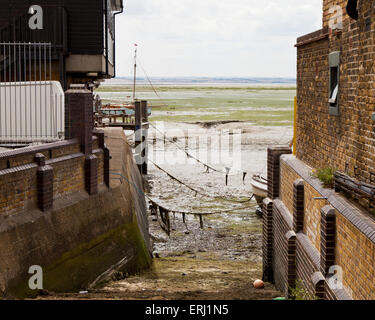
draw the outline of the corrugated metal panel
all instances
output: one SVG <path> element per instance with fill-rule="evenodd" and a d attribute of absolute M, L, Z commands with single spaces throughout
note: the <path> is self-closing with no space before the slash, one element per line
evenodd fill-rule
<path fill-rule="evenodd" d="M 64 139 L 64 128 L 65 120 L 64 109 L 65 99 L 63 90 L 60 83 L 55 81 L 17 82 L 0 83 L 0 142 L 10 142 L 14 143 L 21 142 L 41 142 L 54 141 Z"/>

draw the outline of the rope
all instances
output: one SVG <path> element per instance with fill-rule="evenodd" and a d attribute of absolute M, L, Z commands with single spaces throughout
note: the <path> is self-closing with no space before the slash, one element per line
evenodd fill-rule
<path fill-rule="evenodd" d="M 208 169 L 207 172 L 208 173 L 209 173 L 209 169 L 215 172 L 216 172 L 227 175 L 226 176 L 230 175 L 228 174 L 227 174 L 221 170 L 216 169 L 209 165 L 203 162 L 199 159 L 195 157 L 188 152 L 174 141 L 166 137 L 165 133 L 160 130 L 155 126 L 151 123 L 149 123 L 153 128 L 163 135 L 164 139 L 168 140 L 169 142 L 173 144 L 179 149 L 185 153 L 188 157 L 193 159 L 204 166 L 204 167 Z M 236 174 L 231 174 L 233 175 L 231 176 L 243 174 L 242 175 L 248 174 L 245 172 L 240 172 Z"/>
<path fill-rule="evenodd" d="M 181 211 L 172 209 L 168 209 L 158 203 L 152 198 L 146 195 L 146 196 L 151 202 L 155 204 L 159 207 L 169 212 L 187 215 L 201 216 L 205 216 L 219 214 L 228 213 L 246 209 L 254 208 L 256 205 L 254 204 L 246 206 L 239 207 L 227 210 L 223 210 L 210 212 L 197 212 Z"/>
<path fill-rule="evenodd" d="M 210 215 L 227 213 L 234 212 L 238 210 L 242 210 L 252 208 L 253 208 L 257 205 L 254 204 L 246 206 L 239 207 L 227 210 L 216 211 L 212 212 L 195 212 L 183 211 L 172 209 L 166 208 L 162 205 L 159 204 L 155 199 L 150 196 L 146 194 L 133 183 L 126 178 L 126 177 L 119 173 L 110 172 L 110 174 L 120 176 L 120 181 L 122 177 L 122 179 L 126 180 L 129 184 L 130 185 L 134 187 L 139 194 L 145 197 L 151 202 L 155 204 L 166 211 L 181 214 L 198 216 L 200 215 L 205 216 Z"/>
<path fill-rule="evenodd" d="M 167 175 L 173 180 L 174 180 L 182 185 L 186 187 L 197 194 L 210 198 L 223 199 L 221 200 L 237 203 L 246 203 L 251 201 L 253 197 L 253 196 L 247 200 L 241 201 L 234 200 L 226 198 L 227 197 L 217 196 L 213 196 L 200 191 L 190 186 L 184 182 L 174 176 L 168 172 L 164 169 L 159 166 L 151 160 L 149 159 L 150 162 L 158 169 L 163 172 Z"/>
<path fill-rule="evenodd" d="M 152 163 L 157 169 L 163 172 L 169 177 L 173 180 L 186 187 L 192 191 L 195 192 L 196 195 L 199 194 L 206 197 L 219 199 L 230 202 L 237 203 L 245 203 L 249 202 L 253 199 L 254 195 L 248 199 L 243 201 L 239 201 L 226 198 L 227 197 L 217 196 L 213 196 L 202 192 L 194 188 L 177 178 L 167 171 L 159 166 L 154 162 L 152 160 L 148 159 L 148 161 Z M 134 149 L 136 145 L 130 145 L 130 144 L 126 139 L 126 142 L 129 146 L 130 147 Z"/>

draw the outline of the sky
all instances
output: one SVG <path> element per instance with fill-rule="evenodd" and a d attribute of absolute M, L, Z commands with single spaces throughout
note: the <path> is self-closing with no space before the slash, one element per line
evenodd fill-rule
<path fill-rule="evenodd" d="M 116 50 L 117 76 L 122 77 L 132 76 L 134 51 L 134 43 L 138 44 L 139 63 L 150 77 L 177 77 L 181 76 L 202 77 L 296 77 L 296 50 L 294 46 L 297 37 L 317 30 L 322 27 L 322 0 L 153 0 L 124 0 L 124 14 L 117 15 L 116 30 Z M 140 76 L 144 75 L 143 70 L 139 68 Z"/>

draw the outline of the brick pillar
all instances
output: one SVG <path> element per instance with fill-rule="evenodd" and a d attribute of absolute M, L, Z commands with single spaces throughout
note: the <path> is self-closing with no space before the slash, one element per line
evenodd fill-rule
<path fill-rule="evenodd" d="M 303 232 L 304 226 L 304 181 L 301 179 L 299 179 L 294 182 L 293 201 L 293 229 L 295 233 Z"/>
<path fill-rule="evenodd" d="M 46 165 L 45 156 L 42 154 L 36 154 L 35 161 L 38 165 L 37 176 L 37 200 L 38 208 L 43 211 L 47 211 L 53 208 L 53 167 Z"/>
<path fill-rule="evenodd" d="M 98 178 L 97 174 L 98 166 L 98 161 L 95 155 L 92 154 L 93 121 L 93 97 L 92 92 L 88 90 L 82 85 L 71 85 L 70 89 L 65 92 L 65 130 L 67 139 L 79 139 L 81 150 L 85 155 L 85 185 L 86 191 L 91 195 L 98 193 Z"/>
<path fill-rule="evenodd" d="M 100 148 L 103 149 L 104 153 L 104 157 L 103 162 L 104 160 L 104 183 L 108 186 L 106 187 L 110 187 L 110 161 L 111 157 L 110 156 L 110 152 L 108 148 L 106 147 L 105 142 L 105 136 L 104 132 L 96 130 L 94 130 L 94 135 L 98 137 L 99 145 Z"/>
<path fill-rule="evenodd" d="M 71 139 L 75 138 L 79 140 L 82 152 L 86 155 L 93 153 L 92 152 L 93 118 L 93 95 L 89 90 L 76 86 L 66 91 L 65 96 L 65 125 L 66 139 Z"/>
<path fill-rule="evenodd" d="M 273 258 L 273 203 L 271 199 L 267 198 L 263 201 L 263 233 L 262 241 L 263 257 L 263 280 L 269 282 L 273 283 L 273 262 L 272 264 Z"/>
<path fill-rule="evenodd" d="M 110 188 L 110 160 L 111 158 L 109 149 L 106 146 L 104 149 L 104 181 L 108 188 L 109 186 Z"/>
<path fill-rule="evenodd" d="M 288 298 L 290 298 L 292 293 L 291 290 L 296 288 L 296 276 L 297 278 L 296 271 L 296 234 L 294 231 L 290 231 L 286 234 L 288 250 L 287 255 L 287 282 L 288 288 L 287 292 Z"/>
<path fill-rule="evenodd" d="M 97 137 L 98 139 L 99 148 L 103 149 L 104 151 L 105 145 L 105 136 L 104 132 L 100 131 L 96 129 L 93 130 L 93 135 Z"/>
<path fill-rule="evenodd" d="M 315 297 L 321 300 L 323 300 L 325 296 L 325 279 L 322 273 L 320 272 L 315 272 L 312 276 L 311 280 L 314 287 L 314 293 Z"/>
<path fill-rule="evenodd" d="M 323 275 L 327 275 L 331 266 L 335 265 L 335 257 L 336 235 L 336 215 L 335 210 L 332 206 L 328 205 L 321 209 L 321 223 L 320 227 L 321 231 L 321 251 L 320 249 L 321 258 L 320 269 Z"/>
<path fill-rule="evenodd" d="M 93 155 L 87 155 L 85 161 L 85 188 L 89 195 L 94 195 L 98 193 L 98 160 L 96 156 L 92 154 Z"/>
<path fill-rule="evenodd" d="M 268 196 L 271 200 L 279 197 L 280 187 L 280 156 L 283 154 L 292 154 L 291 148 L 287 146 L 278 146 L 276 147 L 272 147 L 268 148 L 268 160 L 267 158 L 268 170 L 267 178 L 268 180 Z"/>

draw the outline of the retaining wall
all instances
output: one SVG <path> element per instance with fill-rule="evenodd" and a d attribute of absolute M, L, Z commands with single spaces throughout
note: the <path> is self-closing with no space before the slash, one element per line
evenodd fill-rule
<path fill-rule="evenodd" d="M 305 289 L 313 296 L 323 299 L 350 299 L 371 300 L 375 299 L 375 224 L 373 216 L 331 189 L 325 189 L 319 180 L 313 177 L 311 168 L 291 154 L 279 156 L 282 148 L 269 148 L 269 157 L 280 161 L 269 162 L 269 171 L 279 172 L 278 183 L 276 176 L 269 183 L 269 189 L 277 185 L 278 192 L 271 193 L 264 203 L 263 213 L 264 229 L 263 246 L 264 274 L 265 278 L 275 282 L 276 286 L 288 297 L 298 281 L 302 281 Z M 334 269 L 341 273 L 332 278 Z"/>
<path fill-rule="evenodd" d="M 67 92 L 67 108 L 75 118 L 70 117 L 67 126 L 74 125 L 74 130 L 70 130 L 69 140 L 11 151 L 0 154 L 0 296 L 7 298 L 21 298 L 38 294 L 29 288 L 28 282 L 31 275 L 27 272 L 31 266 L 37 265 L 43 268 L 43 288 L 48 291 L 57 292 L 75 292 L 86 289 L 91 284 L 103 280 L 101 276 L 114 266 L 113 272 L 119 271 L 130 272 L 149 267 L 151 262 L 151 251 L 148 230 L 147 210 L 143 190 L 142 178 L 134 161 L 131 149 L 126 142 L 126 137 L 122 130 L 107 130 L 93 132 L 91 122 L 85 119 L 92 109 L 89 92 L 85 90 L 72 90 Z"/>

